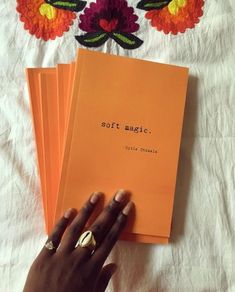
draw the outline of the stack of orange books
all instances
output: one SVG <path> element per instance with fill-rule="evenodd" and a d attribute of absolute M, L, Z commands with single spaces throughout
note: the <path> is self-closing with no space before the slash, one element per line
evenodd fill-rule
<path fill-rule="evenodd" d="M 26 72 L 33 118 L 45 219 L 46 231 L 50 232 L 55 222 L 67 208 L 73 207 L 79 209 L 93 191 L 101 191 L 105 193 L 105 203 L 111 198 L 117 189 L 125 189 L 130 191 L 135 205 L 135 213 L 123 233 L 122 239 L 148 243 L 169 243 L 171 223 L 184 109 L 188 76 L 188 68 L 163 64 L 79 49 L 75 63 L 68 64 L 58 64 L 56 68 L 27 68 Z"/>

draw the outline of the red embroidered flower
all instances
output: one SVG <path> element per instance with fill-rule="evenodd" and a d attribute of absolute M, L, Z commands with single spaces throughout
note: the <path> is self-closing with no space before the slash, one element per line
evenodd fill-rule
<path fill-rule="evenodd" d="M 91 3 L 89 8 L 85 8 L 84 13 L 80 15 L 80 21 L 79 28 L 86 32 L 85 34 L 81 35 L 75 36 L 76 40 L 81 44 L 88 47 L 98 47 L 102 45 L 110 38 L 112 39 L 121 46 L 126 49 L 134 49 L 139 47 L 144 41 L 141 40 L 132 33 L 136 32 L 139 28 L 139 24 L 137 23 L 138 17 L 134 12 L 133 7 L 129 7 L 126 0 L 97 0 Z"/>
<path fill-rule="evenodd" d="M 179 32 L 184 33 L 187 28 L 194 28 L 197 23 L 199 22 L 199 18 L 204 14 L 202 9 L 204 4 L 204 0 L 171 0 L 164 8 L 160 9 L 155 9 L 148 11 L 145 15 L 146 18 L 151 20 L 151 25 L 157 29 L 158 31 L 162 31 L 166 34 L 170 33 L 175 34 Z"/>
<path fill-rule="evenodd" d="M 109 0 L 97 0 L 96 3 L 92 2 L 89 8 L 84 9 L 84 14 L 81 14 L 80 17 L 81 22 L 80 22 L 79 26 L 82 30 L 87 32 L 106 31 L 110 32 L 111 31 L 118 31 L 131 33 L 136 32 L 139 28 L 139 24 L 136 23 L 138 16 L 134 13 L 134 9 L 128 6 L 127 0 L 115 0 L 111 1 Z M 108 27 L 111 22 L 113 27 Z"/>
<path fill-rule="evenodd" d="M 69 30 L 69 28 L 73 23 L 73 19 L 77 18 L 76 17 L 76 13 L 62 9 L 58 9 L 47 3 L 42 0 L 17 0 L 17 10 L 20 14 L 20 19 L 24 24 L 24 28 L 29 31 L 33 36 L 34 34 L 37 38 L 41 38 L 46 41 L 50 39 L 53 40 L 57 37 L 62 36 L 64 32 Z"/>

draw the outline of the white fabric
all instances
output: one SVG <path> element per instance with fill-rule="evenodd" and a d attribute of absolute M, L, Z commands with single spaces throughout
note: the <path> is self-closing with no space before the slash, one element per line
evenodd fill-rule
<path fill-rule="evenodd" d="M 148 245 L 123 242 L 118 243 L 109 260 L 119 263 L 119 269 L 107 291 L 124 292 L 135 291 L 146 292 L 159 291 L 182 292 L 235 291 L 235 110 L 235 36 L 234 31 L 235 5 L 233 0 L 212 0 L 205 3 L 204 14 L 196 28 L 174 36 L 155 31 L 143 16 L 144 12 L 136 10 L 139 16 L 140 30 L 137 35 L 145 42 L 140 48 L 132 51 L 124 50 L 111 40 L 97 50 L 106 52 L 190 67 L 190 74 L 176 192 L 172 230 L 172 242 L 167 246 Z M 24 30 L 15 9 L 16 3 L 12 0 L 2 0 L 0 6 L 1 25 L 0 30 L 0 198 L 0 292 L 17 292 L 22 290 L 29 267 L 46 239 L 43 220 L 43 213 L 40 194 L 39 179 L 36 166 L 36 157 L 32 123 L 24 73 L 24 67 L 43 66 L 53 66 L 59 62 L 69 62 L 74 59 L 78 45 L 73 36 L 78 33 L 77 23 L 62 37 L 53 41 L 45 42 L 37 39 Z M 134 0 L 128 4 L 137 4 Z"/>

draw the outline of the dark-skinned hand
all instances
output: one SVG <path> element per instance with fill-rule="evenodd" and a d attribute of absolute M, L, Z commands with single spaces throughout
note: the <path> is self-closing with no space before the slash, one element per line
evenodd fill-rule
<path fill-rule="evenodd" d="M 69 209 L 59 221 L 54 228 L 47 241 L 53 243 L 54 249 L 50 250 L 44 246 L 40 253 L 32 265 L 29 272 L 23 292 L 104 292 L 110 280 L 116 269 L 116 264 L 109 264 L 104 266 L 105 261 L 118 239 L 121 232 L 125 226 L 129 215 L 133 207 L 133 202 L 127 203 L 127 193 L 121 189 L 109 203 L 89 228 L 92 232 L 95 238 L 97 245 L 93 253 L 88 248 L 77 245 L 78 240 L 80 236 L 84 231 L 85 226 L 99 200 L 102 194 L 95 192 L 78 213 L 75 209 Z"/>

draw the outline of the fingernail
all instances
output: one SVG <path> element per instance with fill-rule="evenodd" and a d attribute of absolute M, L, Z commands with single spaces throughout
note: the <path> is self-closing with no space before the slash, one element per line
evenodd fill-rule
<path fill-rule="evenodd" d="M 133 202 L 129 202 L 125 207 L 122 212 L 124 215 L 128 216 L 134 207 L 134 203 Z"/>
<path fill-rule="evenodd" d="M 115 196 L 115 200 L 121 203 L 125 201 L 126 197 L 126 195 L 127 195 L 125 190 L 119 190 Z"/>
<path fill-rule="evenodd" d="M 75 211 L 73 208 L 68 209 L 64 214 L 64 217 L 67 219 L 69 219 L 71 216 Z"/>
<path fill-rule="evenodd" d="M 90 199 L 90 201 L 92 204 L 96 204 L 100 198 L 102 194 L 99 192 L 94 192 Z"/>

